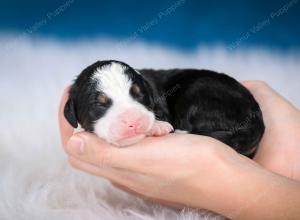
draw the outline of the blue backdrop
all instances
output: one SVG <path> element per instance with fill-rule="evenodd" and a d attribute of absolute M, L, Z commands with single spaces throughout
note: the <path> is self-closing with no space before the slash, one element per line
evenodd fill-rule
<path fill-rule="evenodd" d="M 222 44 L 229 49 L 234 49 L 238 47 L 259 46 L 283 50 L 300 49 L 300 8 L 298 0 L 275 0 L 271 1 L 249 0 L 224 0 L 214 1 L 210 0 L 200 1 L 195 0 L 149 1 L 129 0 L 125 1 L 69 0 L 35 1 L 31 0 L 23 1 L 10 0 L 0 2 L 0 33 L 15 32 L 34 37 L 49 37 L 61 40 L 73 40 L 94 38 L 99 37 L 121 39 L 125 41 L 143 41 L 162 44 L 183 49 L 193 49 L 199 45 Z"/>

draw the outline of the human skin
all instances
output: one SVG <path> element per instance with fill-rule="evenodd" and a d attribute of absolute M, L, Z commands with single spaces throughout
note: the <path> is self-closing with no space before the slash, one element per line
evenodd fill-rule
<path fill-rule="evenodd" d="M 264 121 L 266 125 L 265 133 L 261 141 L 257 152 L 255 156 L 254 160 L 266 168 L 284 176 L 300 181 L 300 111 L 297 109 L 289 102 L 282 97 L 269 86 L 265 83 L 260 81 L 247 81 L 243 83 L 251 92 L 259 103 L 262 109 Z"/>
<path fill-rule="evenodd" d="M 198 135 L 184 134 L 171 134 L 161 137 L 149 137 L 137 144 L 126 148 L 117 148 L 107 143 L 93 134 L 85 132 L 73 133 L 73 128 L 68 124 L 63 115 L 63 109 L 68 96 L 68 89 L 65 90 L 61 103 L 59 118 L 62 142 L 70 163 L 73 167 L 92 174 L 107 178 L 119 187 L 148 199 L 154 200 L 161 203 L 178 207 L 186 206 L 211 210 L 233 219 L 300 219 L 300 155 L 299 151 L 300 135 L 300 112 L 288 102 L 279 95 L 266 84 L 259 81 L 248 81 L 243 83 L 253 94 L 261 106 L 266 126 L 266 131 L 253 161 L 237 153 L 228 146 L 212 138 Z"/>

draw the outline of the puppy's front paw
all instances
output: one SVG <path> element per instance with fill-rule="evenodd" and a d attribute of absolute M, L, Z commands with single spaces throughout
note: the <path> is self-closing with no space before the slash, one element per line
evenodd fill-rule
<path fill-rule="evenodd" d="M 166 135 L 173 131 L 174 130 L 173 126 L 169 123 L 164 121 L 155 121 L 153 127 L 150 132 L 150 135 L 153 136 L 161 136 Z"/>

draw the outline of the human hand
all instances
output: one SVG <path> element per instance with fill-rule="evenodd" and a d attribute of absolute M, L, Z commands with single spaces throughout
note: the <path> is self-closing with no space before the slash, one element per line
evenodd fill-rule
<path fill-rule="evenodd" d="M 253 161 L 239 154 L 224 144 L 212 138 L 196 135 L 184 134 L 172 134 L 162 137 L 154 137 L 146 138 L 142 142 L 126 148 L 116 148 L 105 142 L 93 134 L 85 132 L 73 134 L 73 129 L 64 118 L 63 111 L 68 95 L 68 90 L 66 88 L 60 106 L 59 119 L 62 142 L 72 166 L 83 171 L 99 176 L 105 177 L 121 188 L 149 199 L 165 204 L 180 207 L 185 206 L 208 209 L 232 218 L 254 219 L 256 218 L 273 219 L 283 213 L 289 213 L 285 216 L 298 216 L 298 207 L 290 204 L 298 204 L 300 190 L 298 184 L 266 171 L 259 166 Z"/>
<path fill-rule="evenodd" d="M 243 81 L 243 85 L 249 89 L 261 107 L 266 128 L 265 133 L 259 145 L 259 147 L 254 159 L 256 161 L 264 167 L 272 171 L 296 180 L 300 181 L 300 111 L 297 109 L 290 103 L 277 93 L 267 84 L 261 81 Z"/>
<path fill-rule="evenodd" d="M 161 203 L 178 207 L 187 206 L 211 209 L 210 205 L 215 204 L 223 190 L 218 184 L 223 181 L 222 185 L 227 181 L 233 181 L 228 178 L 230 175 L 226 163 L 233 163 L 237 164 L 244 160 L 248 160 L 224 144 L 212 138 L 203 136 L 186 134 L 172 134 L 162 137 L 150 137 L 145 139 L 139 143 L 126 148 L 117 148 L 107 143 L 93 134 L 85 132 L 77 133 L 73 135 L 73 127 L 68 123 L 64 117 L 63 110 L 68 97 L 68 89 L 67 87 L 62 98 L 59 115 L 59 120 L 62 142 L 65 150 L 69 157 L 70 164 L 76 168 L 94 175 L 105 177 L 114 183 L 118 187 L 152 200 L 158 201 Z M 200 189 L 203 193 L 202 194 L 194 193 Z"/>

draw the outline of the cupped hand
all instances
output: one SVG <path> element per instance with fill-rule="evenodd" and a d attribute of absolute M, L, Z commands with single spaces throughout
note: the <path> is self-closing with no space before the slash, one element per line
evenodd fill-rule
<path fill-rule="evenodd" d="M 59 117 L 60 130 L 63 145 L 72 166 L 83 171 L 99 176 L 105 177 L 119 187 L 128 191 L 161 203 L 178 207 L 185 206 L 208 209 L 222 214 L 228 217 L 247 219 L 273 219 L 283 213 L 288 213 L 292 217 L 298 216 L 298 207 L 290 204 L 299 204 L 300 185 L 297 183 L 268 171 L 264 169 L 255 162 L 237 153 L 226 145 L 212 138 L 198 135 L 184 134 L 172 134 L 161 137 L 149 137 L 137 144 L 124 148 L 117 148 L 107 143 L 93 134 L 85 132 L 81 132 L 73 134 L 74 130 L 64 117 L 63 110 L 68 97 L 68 87 L 64 93 L 60 106 Z M 253 81 L 243 83 L 253 94 L 261 106 L 266 126 L 266 131 L 257 153 L 255 160 L 263 166 L 285 176 L 297 177 L 297 158 L 299 154 L 299 138 L 299 111 L 264 83 Z"/>
<path fill-rule="evenodd" d="M 65 150 L 69 157 L 69 161 L 72 166 L 83 171 L 99 176 L 105 177 L 119 187 L 128 191 L 139 194 L 146 198 L 170 205 L 175 206 L 183 206 L 198 207 L 210 209 L 210 205 L 214 203 L 224 191 L 219 186 L 220 181 L 232 181 L 228 176 L 227 163 L 233 163 L 237 166 L 244 160 L 249 160 L 238 154 L 228 146 L 212 138 L 203 136 L 187 134 L 171 134 L 161 137 L 149 137 L 138 143 L 129 147 L 123 148 L 114 147 L 98 137 L 94 134 L 86 132 L 80 132 L 73 134 L 73 128 L 68 123 L 63 115 L 64 106 L 68 97 L 68 89 L 67 87 L 62 98 L 59 115 L 59 120 L 62 142 Z M 197 193 L 199 190 L 204 193 L 201 194 Z"/>
<path fill-rule="evenodd" d="M 258 102 L 262 110 L 264 120 L 266 128 L 265 133 L 260 143 L 256 154 L 254 160 L 266 168 L 282 175 L 296 180 L 300 180 L 300 111 L 275 91 L 267 84 L 261 81 L 243 81 L 243 85 L 248 88 Z"/>

